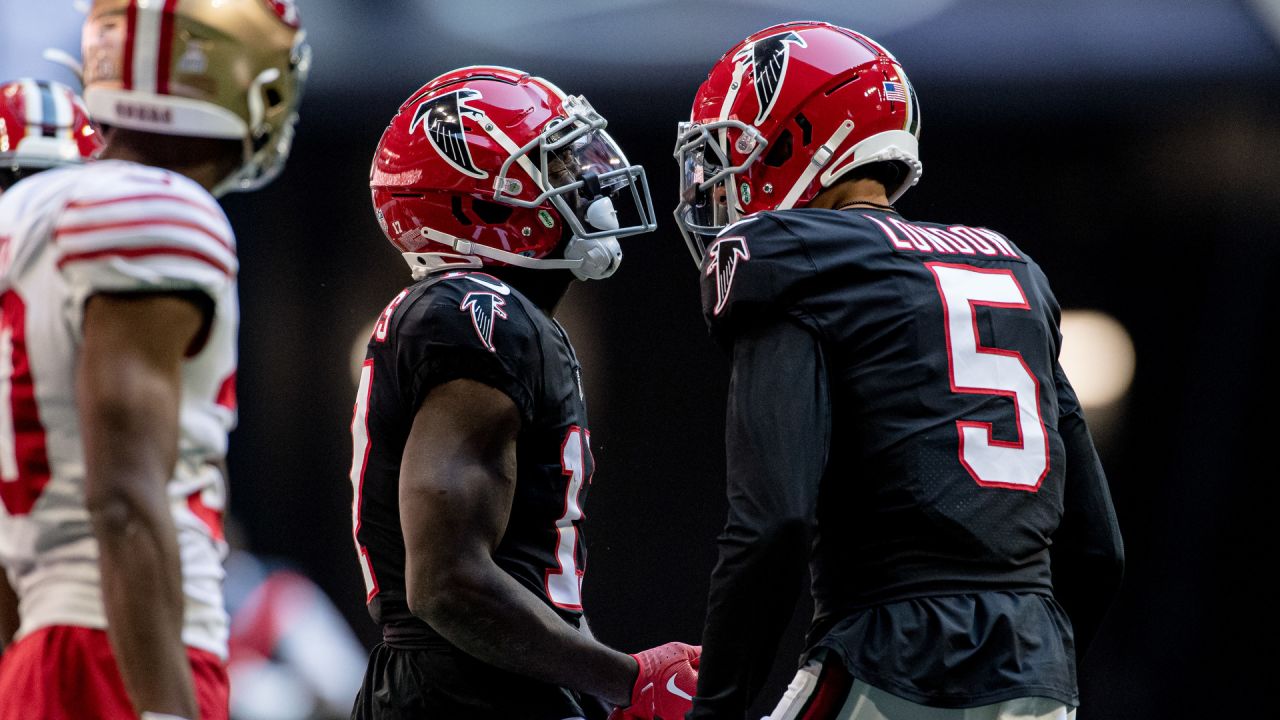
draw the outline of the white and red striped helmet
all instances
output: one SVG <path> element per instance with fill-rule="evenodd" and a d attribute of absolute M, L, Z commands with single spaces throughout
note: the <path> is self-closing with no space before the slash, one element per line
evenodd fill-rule
<path fill-rule="evenodd" d="M 291 146 L 298 105 L 311 57 L 293 0 L 94 0 L 84 27 L 82 40 L 85 99 L 89 110 L 98 123 L 159 134 L 243 140 L 245 161 L 239 170 L 215 188 L 215 193 L 262 188 L 282 170 Z"/>
<path fill-rule="evenodd" d="M 25 78 L 0 84 L 0 190 L 26 174 L 61 165 L 78 163 L 94 158 L 102 148 L 102 140 L 92 123 L 82 100 L 68 87 L 60 83 Z"/>

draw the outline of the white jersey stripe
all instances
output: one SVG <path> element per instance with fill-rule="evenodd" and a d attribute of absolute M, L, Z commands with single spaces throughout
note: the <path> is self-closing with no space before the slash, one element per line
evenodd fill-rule
<path fill-rule="evenodd" d="M 145 246 L 141 247 L 110 247 L 62 255 L 55 264 L 60 270 L 69 264 L 106 258 L 123 258 L 134 259 L 152 257 L 187 258 L 199 261 L 216 269 L 223 274 L 231 277 L 234 273 L 230 268 L 210 255 L 189 248 L 170 246 Z"/>
<path fill-rule="evenodd" d="M 110 232 L 104 232 L 82 238 L 76 236 L 74 241 L 57 243 L 56 256 L 61 257 L 97 252 L 105 252 L 115 249 L 130 251 L 137 248 L 154 247 L 166 247 L 179 248 L 186 252 L 193 252 L 216 259 L 219 265 L 228 268 L 238 268 L 238 261 L 234 253 L 212 243 L 202 234 L 182 228 L 160 225 L 150 228 L 133 228 Z"/>
<path fill-rule="evenodd" d="M 91 200 L 79 200 L 68 203 L 65 208 L 69 211 L 123 204 L 131 204 L 151 201 L 158 202 L 169 202 L 178 203 L 198 210 L 216 221 L 221 225 L 226 224 L 225 218 L 221 212 L 206 204 L 195 201 L 185 197 L 163 193 L 145 193 L 132 195 Z"/>
<path fill-rule="evenodd" d="M 136 21 L 133 52 L 133 90 L 142 93 L 156 93 L 156 86 L 161 23 L 165 0 L 136 0 Z"/>
<path fill-rule="evenodd" d="M 76 225 L 66 225 L 57 227 L 53 235 L 55 243 L 66 249 L 87 244 L 100 243 L 108 239 L 115 241 L 119 239 L 118 235 L 154 236 L 158 233 L 146 232 L 151 228 L 165 228 L 164 236 L 170 236 L 174 234 L 172 230 L 193 232 L 213 240 L 223 250 L 234 253 L 229 241 L 225 237 L 209 228 L 205 224 L 183 219 L 153 216 L 149 217 Z M 64 238 L 77 238 L 65 243 Z"/>
<path fill-rule="evenodd" d="M 61 213 L 54 230 L 71 229 L 153 220 L 171 220 L 200 227 L 207 233 L 216 237 L 216 241 L 230 250 L 233 234 L 224 216 L 213 216 L 199 205 L 194 205 L 175 199 L 162 198 L 154 200 L 141 200 L 129 202 L 94 204 L 90 207 L 68 207 Z"/>

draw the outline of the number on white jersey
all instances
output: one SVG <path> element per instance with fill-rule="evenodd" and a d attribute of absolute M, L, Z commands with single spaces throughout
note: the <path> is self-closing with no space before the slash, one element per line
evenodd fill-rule
<path fill-rule="evenodd" d="M 983 346 L 980 341 L 975 310 L 977 306 L 1024 310 L 1032 310 L 1011 269 L 980 269 L 966 264 L 926 263 L 936 280 L 943 304 L 951 390 L 957 393 L 1005 396 L 1014 400 L 1018 438 L 1013 442 L 994 440 L 991 422 L 957 420 L 960 439 L 960 461 L 978 485 L 1036 491 L 1049 470 L 1049 446 L 1039 404 L 1039 382 L 1018 351 Z"/>
<path fill-rule="evenodd" d="M 24 515 L 30 512 L 51 477 L 45 444 L 45 431 L 39 418 L 24 337 L 25 319 L 25 303 L 15 291 L 9 290 L 0 295 L 0 433 L 0 499 L 10 515 Z"/>

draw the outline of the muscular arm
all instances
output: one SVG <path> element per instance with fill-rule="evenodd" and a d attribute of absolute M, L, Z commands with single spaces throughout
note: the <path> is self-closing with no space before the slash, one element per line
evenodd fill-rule
<path fill-rule="evenodd" d="M 15 592 L 9 582 L 7 574 L 0 566 L 0 655 L 12 641 L 18 629 L 20 622 L 18 614 L 18 600 Z"/>
<path fill-rule="evenodd" d="M 779 639 L 790 619 L 809 555 L 816 517 L 817 496 L 827 457 L 830 427 L 827 381 L 819 342 L 806 330 L 786 321 L 745 333 L 735 340 L 726 432 L 729 516 L 719 540 L 719 559 L 712 576 L 697 696 L 690 718 L 742 718 L 758 693 L 773 663 Z"/>
<path fill-rule="evenodd" d="M 399 490 L 400 512 L 406 547 L 406 586 L 410 609 L 463 651 L 494 666 L 600 697 L 620 706 L 629 703 L 638 668 L 635 659 L 596 642 L 573 627 L 495 564 L 492 555 L 506 530 L 516 482 L 516 440 L 521 422 L 515 404 L 502 392 L 471 380 L 455 380 L 430 390 L 415 418 L 402 460 Z"/>
<path fill-rule="evenodd" d="M 97 544 L 109 638 L 127 691 L 136 709 L 193 718 L 199 714 L 182 636 L 184 601 L 178 543 L 165 490 L 177 460 L 182 361 L 186 350 L 205 320 L 199 307 L 188 299 L 170 295 L 96 296 L 87 301 L 84 320 L 84 339 L 77 370 L 77 403 L 84 444 L 87 503 Z"/>
<path fill-rule="evenodd" d="M 1072 622 L 1078 661 L 1083 659 L 1110 605 L 1118 592 L 1123 571 L 1123 546 L 1105 475 L 1082 414 L 1077 408 L 1060 419 L 1059 426 L 1066 452 L 1066 474 L 1064 486 L 1064 514 L 1051 546 L 1051 563 L 1055 595 L 1066 610 Z"/>

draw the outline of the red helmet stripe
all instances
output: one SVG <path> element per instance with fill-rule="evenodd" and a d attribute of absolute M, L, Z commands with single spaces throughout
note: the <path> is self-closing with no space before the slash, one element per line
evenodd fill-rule
<path fill-rule="evenodd" d="M 169 93 L 170 71 L 172 64 L 172 54 L 175 25 L 176 11 L 178 0 L 166 0 L 161 17 L 156 75 L 156 92 L 163 95 Z"/>
<path fill-rule="evenodd" d="M 134 47 L 137 25 L 137 0 L 130 0 L 126 10 L 126 31 L 124 41 L 124 51 L 122 80 L 124 89 L 133 89 L 133 65 Z"/>

